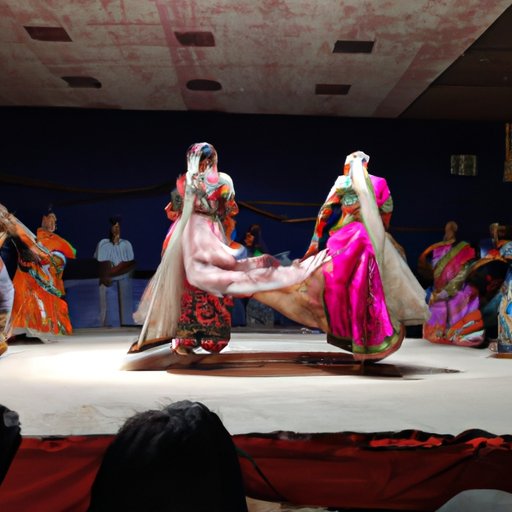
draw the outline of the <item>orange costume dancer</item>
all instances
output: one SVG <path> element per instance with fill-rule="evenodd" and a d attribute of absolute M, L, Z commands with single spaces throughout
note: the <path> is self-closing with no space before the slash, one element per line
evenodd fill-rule
<path fill-rule="evenodd" d="M 40 261 L 35 261 L 23 257 L 23 251 L 19 250 L 18 267 L 13 280 L 15 294 L 11 320 L 11 330 L 24 330 L 31 334 L 43 339 L 48 335 L 63 335 L 72 333 L 72 328 L 68 312 L 68 307 L 63 297 L 65 293 L 62 276 L 68 258 L 76 258 L 76 251 L 67 241 L 55 233 L 57 216 L 50 210 L 42 219 L 42 225 L 37 231 L 37 240 L 48 252 L 47 258 Z"/>

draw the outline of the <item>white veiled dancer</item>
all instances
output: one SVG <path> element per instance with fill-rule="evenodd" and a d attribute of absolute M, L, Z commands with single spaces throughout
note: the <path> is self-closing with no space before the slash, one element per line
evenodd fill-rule
<path fill-rule="evenodd" d="M 227 245 L 222 223 L 224 216 L 229 215 L 234 202 L 234 192 L 231 178 L 217 169 L 217 152 L 211 144 L 205 142 L 192 145 L 187 152 L 187 173 L 177 180 L 178 191 L 183 191 L 183 205 L 181 213 L 174 224 L 160 264 L 145 291 L 135 318 L 144 324 L 138 340 L 132 344 L 123 364 L 123 369 L 166 369 L 179 353 L 185 357 L 198 347 L 217 353 L 229 343 L 230 327 L 225 300 L 231 296 L 250 296 L 258 292 L 283 289 L 302 282 L 316 269 L 330 257 L 324 252 L 301 262 L 297 260 L 290 266 L 282 267 L 277 259 L 269 255 L 237 260 L 235 251 Z"/>
<path fill-rule="evenodd" d="M 305 258 L 327 254 L 330 259 L 298 285 L 288 289 L 256 293 L 253 297 L 278 310 L 290 318 L 326 331 L 328 342 L 352 353 L 355 360 L 362 361 L 383 359 L 399 349 L 405 335 L 404 325 L 423 325 L 429 314 L 424 291 L 395 245 L 393 240 L 385 228 L 392 212 L 392 198 L 385 179 L 367 173 L 369 157 L 360 150 L 346 157 L 343 173 L 336 180 L 319 212 L 312 241 Z"/>

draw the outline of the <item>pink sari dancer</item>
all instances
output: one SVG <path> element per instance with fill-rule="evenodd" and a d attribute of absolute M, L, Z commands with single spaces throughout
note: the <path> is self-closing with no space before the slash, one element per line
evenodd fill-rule
<path fill-rule="evenodd" d="M 332 259 L 332 264 L 323 268 L 323 275 L 325 282 L 324 298 L 328 317 L 331 335 L 328 340 L 333 344 L 337 344 L 336 339 L 350 340 L 353 353 L 379 353 L 386 349 L 391 343 L 390 337 L 394 334 L 393 326 L 387 309 L 385 295 L 374 249 L 369 236 L 362 222 L 353 222 L 331 236 L 327 242 L 327 250 Z M 364 351 L 359 349 L 364 347 Z"/>
<path fill-rule="evenodd" d="M 300 285 L 289 289 L 255 294 L 255 298 L 273 307 L 292 319 L 305 323 L 313 317 L 317 326 L 326 332 L 328 342 L 353 353 L 355 360 L 380 360 L 397 350 L 400 346 L 405 334 L 404 325 L 421 325 L 428 317 L 428 308 L 424 300 L 425 292 L 396 248 L 396 244 L 385 230 L 385 225 L 389 222 L 392 206 L 392 199 L 385 179 L 367 174 L 366 167 L 369 157 L 360 151 L 348 156 L 343 174 L 337 179 L 319 213 L 314 235 L 306 256 L 325 252 L 330 258 Z M 337 205 L 341 205 L 341 217 L 333 220 Z"/>

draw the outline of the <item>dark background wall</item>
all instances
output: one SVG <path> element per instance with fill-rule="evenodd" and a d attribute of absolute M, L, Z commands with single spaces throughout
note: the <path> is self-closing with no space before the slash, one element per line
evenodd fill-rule
<path fill-rule="evenodd" d="M 32 230 L 37 229 L 42 215 L 51 203 L 58 216 L 58 232 L 77 248 L 79 258 L 91 258 L 98 240 L 108 234 L 108 219 L 113 213 L 122 215 L 122 236 L 133 243 L 139 270 L 152 270 L 158 265 L 161 244 L 169 225 L 163 210 L 176 177 L 185 170 L 185 152 L 192 142 L 208 141 L 218 149 L 220 169 L 233 177 L 238 199 L 242 201 L 281 201 L 313 204 L 309 206 L 277 205 L 256 205 L 264 210 L 293 219 L 314 216 L 336 177 L 341 171 L 346 154 L 359 148 L 370 155 L 370 172 L 387 178 L 395 201 L 392 229 L 394 236 L 405 248 L 412 267 L 423 248 L 441 238 L 445 221 L 452 219 L 458 221 L 463 239 L 477 240 L 487 236 L 490 222 L 511 223 L 510 194 L 512 184 L 502 182 L 505 140 L 503 123 L 422 121 L 235 115 L 216 113 L 1 108 L 0 200 Z M 271 253 L 291 250 L 291 257 L 301 257 L 307 246 L 314 226 L 313 221 L 282 223 L 242 208 L 238 218 L 239 235 L 253 222 L 260 223 Z M 465 177 L 450 175 L 450 154 L 476 154 L 478 158 L 478 177 Z M 37 180 L 22 184 L 15 180 Z"/>

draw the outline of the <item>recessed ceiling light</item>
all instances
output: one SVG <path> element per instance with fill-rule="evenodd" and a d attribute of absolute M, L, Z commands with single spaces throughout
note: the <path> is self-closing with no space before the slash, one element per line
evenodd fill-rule
<path fill-rule="evenodd" d="M 320 95 L 347 95 L 351 87 L 351 84 L 316 84 L 315 89 L 315 94 Z"/>
<path fill-rule="evenodd" d="M 212 80 L 202 79 L 194 79 L 187 82 L 186 86 L 189 90 L 198 91 L 217 91 L 223 89 L 220 83 L 216 81 Z"/>
<path fill-rule="evenodd" d="M 371 53 L 374 45 L 374 41 L 364 41 L 342 40 L 336 41 L 333 49 L 333 53 Z"/>
<path fill-rule="evenodd" d="M 32 39 L 40 41 L 53 42 L 70 42 L 72 41 L 70 37 L 64 28 L 60 27 L 52 27 L 30 26 L 23 26 L 28 33 Z"/>
<path fill-rule="evenodd" d="M 182 46 L 205 47 L 215 47 L 215 40 L 212 32 L 204 31 L 189 31 L 187 32 L 174 32 L 177 39 Z"/>
<path fill-rule="evenodd" d="M 86 76 L 62 76 L 61 78 L 68 83 L 69 87 L 76 88 L 101 88 L 103 84 L 96 79 L 92 77 Z"/>

